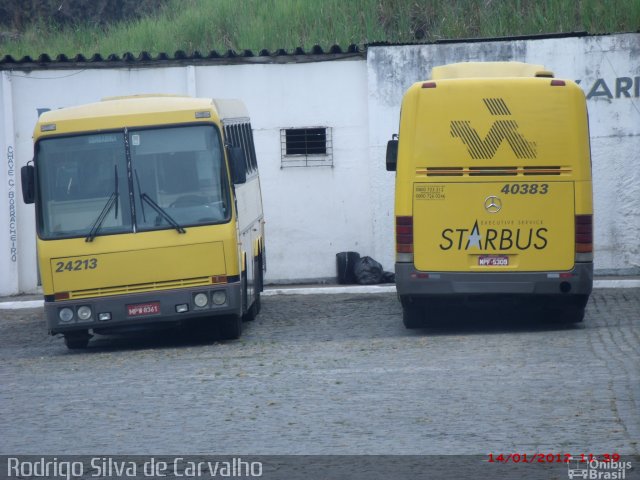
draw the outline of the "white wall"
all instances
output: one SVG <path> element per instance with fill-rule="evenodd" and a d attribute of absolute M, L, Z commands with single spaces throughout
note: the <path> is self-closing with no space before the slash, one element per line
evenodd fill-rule
<path fill-rule="evenodd" d="M 19 163 L 16 157 L 13 115 L 12 83 L 10 75 L 5 72 L 0 72 L 0 157 L 1 161 L 0 178 L 0 231 L 2 235 L 0 239 L 0 270 L 0 292 L 13 293 L 20 291 L 19 282 L 19 263 L 21 248 L 19 241 L 18 229 L 19 225 L 18 218 L 21 203 L 18 198 L 20 194 L 18 169 Z"/>
<path fill-rule="evenodd" d="M 558 77 L 579 81 L 588 97 L 593 171 L 595 230 L 595 270 L 601 274 L 640 274 L 640 33 L 605 36 L 512 41 L 384 47 L 369 47 L 367 58 L 367 73 L 369 101 L 369 143 L 372 166 L 371 197 L 374 202 L 374 256 L 388 268 L 393 265 L 393 202 L 394 174 L 384 169 L 386 143 L 397 130 L 402 95 L 411 84 L 429 78 L 433 66 L 466 61 L 519 61 L 544 65 Z"/>
<path fill-rule="evenodd" d="M 22 204 L 18 170 L 32 158 L 32 131 L 40 109 L 65 107 L 95 101 L 107 96 L 160 92 L 243 99 L 251 114 L 262 181 L 267 232 L 268 282 L 288 282 L 335 277 L 335 253 L 351 249 L 378 259 L 388 269 L 393 269 L 393 174 L 384 170 L 384 152 L 387 141 L 397 130 L 401 97 L 411 83 L 428 78 L 432 66 L 468 60 L 514 60 L 543 64 L 561 77 L 579 80 L 587 93 L 595 87 L 589 100 L 593 161 L 596 229 L 596 269 L 601 273 L 640 274 L 640 33 L 595 37 L 368 48 L 367 60 L 320 61 L 309 63 L 221 65 L 176 67 L 64 70 L 1 71 L 0 85 L 0 199 L 0 296 L 37 290 L 37 279 L 33 207 Z M 280 168 L 280 128 L 308 126 L 332 127 L 335 167 Z M 615 90 L 625 86 L 630 78 L 629 99 Z M 10 232 L 15 212 L 16 233 Z M 10 155 L 15 168 L 9 173 Z"/>
<path fill-rule="evenodd" d="M 0 103 L 4 116 L 0 134 L 0 147 L 6 162 L 7 144 L 15 151 L 15 175 L 11 181 L 19 183 L 18 169 L 32 159 L 32 131 L 38 116 L 38 109 L 53 109 L 97 101 L 107 96 L 147 93 L 175 93 L 206 97 L 243 98 L 251 115 L 261 176 L 266 223 L 268 269 L 266 282 L 287 282 L 336 277 L 335 253 L 346 250 L 370 251 L 373 247 L 369 202 L 363 200 L 367 195 L 367 123 L 366 62 L 357 60 L 292 64 L 278 64 L 129 69 L 45 70 L 29 72 L 2 72 Z M 35 291 L 37 284 L 34 214 L 33 206 L 22 204 L 20 187 L 13 189 L 18 220 L 17 236 L 18 254 L 15 262 L 8 255 L 8 208 L 3 208 L 9 195 L 7 172 L 3 172 L 0 193 L 3 204 L 0 214 L 3 235 L 0 239 L 0 268 L 10 276 L 0 275 L 0 296 Z M 280 128 L 309 126 L 331 127 L 333 134 L 333 167 L 280 168 Z M 7 102 L 13 105 L 13 110 L 4 107 Z"/>
<path fill-rule="evenodd" d="M 238 97 L 245 101 L 252 118 L 263 193 L 267 241 L 267 282 L 296 281 L 336 276 L 335 253 L 346 250 L 371 251 L 373 243 L 372 238 L 370 204 L 364 200 L 368 191 L 367 174 L 367 121 L 366 64 L 362 60 L 303 64 L 223 66 L 196 69 L 197 95 L 202 96 Z M 324 125 L 332 128 L 334 167 L 281 168 L 280 128 Z"/>

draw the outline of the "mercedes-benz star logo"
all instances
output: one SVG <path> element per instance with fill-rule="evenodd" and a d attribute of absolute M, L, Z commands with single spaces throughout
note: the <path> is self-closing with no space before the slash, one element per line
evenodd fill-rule
<path fill-rule="evenodd" d="M 500 211 L 502 207 L 502 203 L 500 199 L 498 197 L 494 196 L 490 196 L 485 199 L 484 203 L 484 207 L 487 212 L 492 213 L 496 213 Z"/>

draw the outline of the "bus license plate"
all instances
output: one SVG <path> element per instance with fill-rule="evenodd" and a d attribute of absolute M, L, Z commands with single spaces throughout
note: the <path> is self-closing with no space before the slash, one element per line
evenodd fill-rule
<path fill-rule="evenodd" d="M 158 314 L 160 313 L 160 302 L 148 302 L 150 303 L 135 304 L 131 305 L 127 305 L 127 310 L 128 316 L 142 316 Z"/>
<path fill-rule="evenodd" d="M 478 258 L 478 266 L 509 266 L 509 257 L 505 255 L 480 255 Z"/>

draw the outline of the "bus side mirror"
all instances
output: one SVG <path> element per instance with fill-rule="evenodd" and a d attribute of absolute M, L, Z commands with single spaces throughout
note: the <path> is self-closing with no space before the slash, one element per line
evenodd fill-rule
<path fill-rule="evenodd" d="M 33 165 L 26 165 L 21 168 L 21 180 L 23 200 L 25 204 L 33 204 L 35 200 L 35 169 Z"/>
<path fill-rule="evenodd" d="M 392 140 L 388 141 L 387 145 L 386 158 L 386 171 L 396 171 L 398 150 L 398 142 L 397 135 L 393 135 Z"/>
<path fill-rule="evenodd" d="M 230 162 L 231 174 L 233 184 L 242 184 L 246 183 L 246 166 L 244 156 L 244 152 L 242 147 L 230 146 L 228 149 Z"/>

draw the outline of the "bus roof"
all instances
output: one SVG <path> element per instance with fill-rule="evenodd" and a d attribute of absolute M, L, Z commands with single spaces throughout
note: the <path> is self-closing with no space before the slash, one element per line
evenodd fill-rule
<path fill-rule="evenodd" d="M 233 99 L 196 98 L 187 96 L 160 94 L 146 94 L 129 96 L 105 98 L 98 102 L 53 110 L 43 113 L 38 120 L 38 125 L 54 124 L 55 128 L 50 130 L 51 134 L 114 128 L 129 126 L 135 126 L 171 123 L 193 122 L 200 118 L 207 118 L 223 120 L 229 118 L 248 118 L 248 113 L 242 101 Z M 35 134 L 36 138 L 40 136 L 42 132 L 48 131 L 37 126 Z M 197 117 L 195 112 L 206 112 L 210 112 L 208 117 Z"/>
<path fill-rule="evenodd" d="M 435 67 L 432 70 L 431 80 L 466 78 L 507 77 L 553 77 L 553 73 L 545 69 L 543 65 L 523 63 L 524 62 L 464 62 Z"/>
<path fill-rule="evenodd" d="M 214 103 L 220 119 L 222 120 L 230 118 L 248 118 L 249 116 L 248 112 L 243 102 L 235 99 L 213 99 L 213 103 Z"/>

